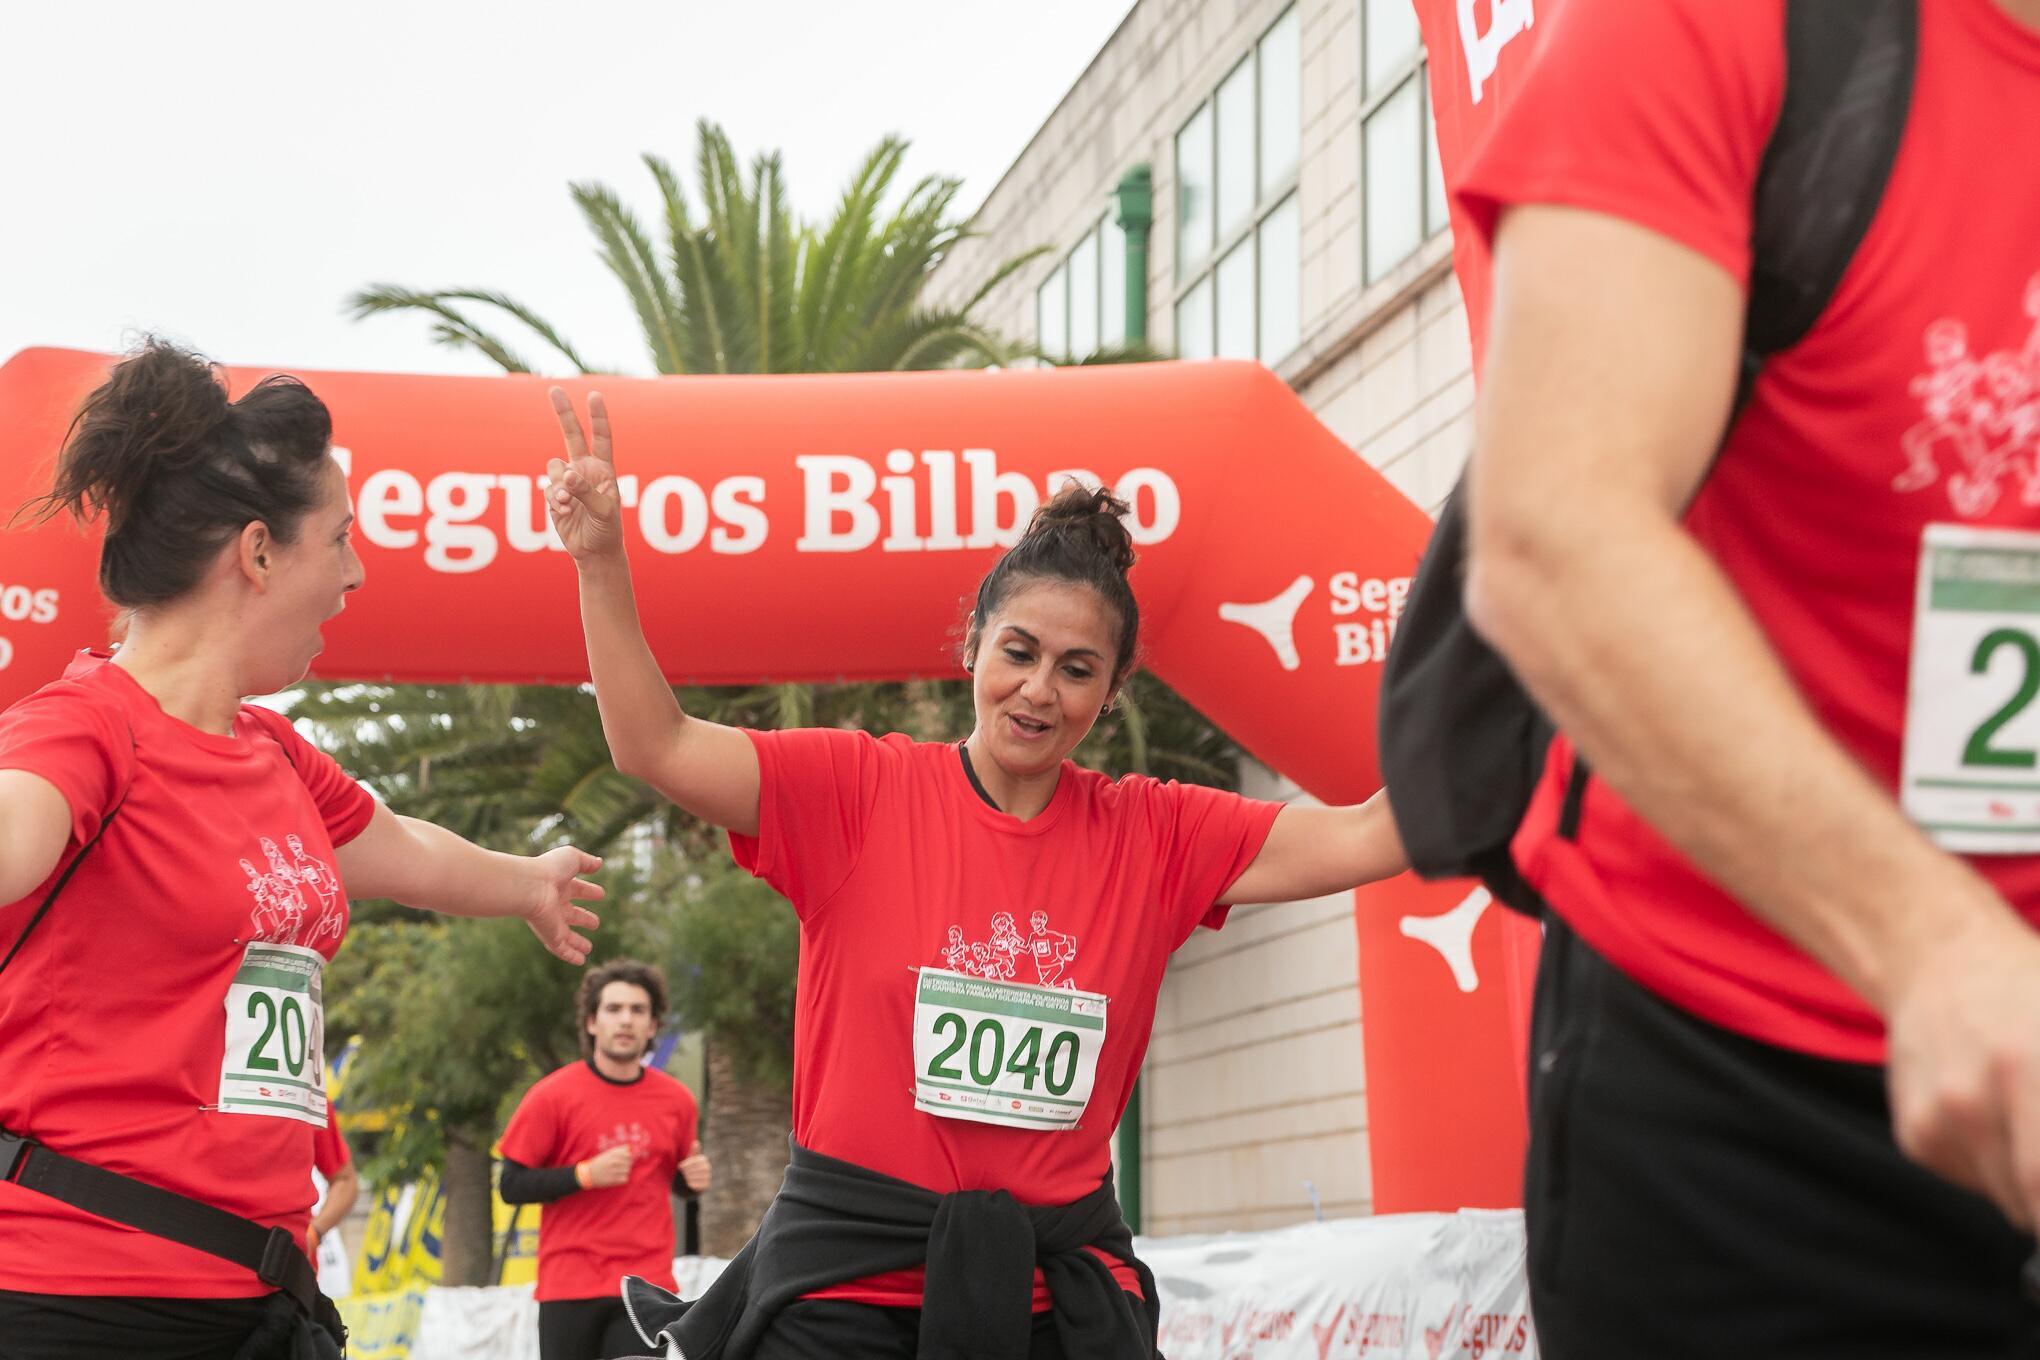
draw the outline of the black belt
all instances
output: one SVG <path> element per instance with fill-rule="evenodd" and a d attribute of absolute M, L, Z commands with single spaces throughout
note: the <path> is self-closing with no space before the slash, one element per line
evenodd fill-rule
<path fill-rule="evenodd" d="M 310 1318 L 320 1319 L 322 1299 L 315 1272 L 298 1239 L 284 1227 L 267 1227 L 190 1197 L 59 1154 L 25 1136 L 0 1128 L 0 1178 L 97 1216 L 206 1253 L 253 1271 L 262 1282 L 287 1293 Z"/>

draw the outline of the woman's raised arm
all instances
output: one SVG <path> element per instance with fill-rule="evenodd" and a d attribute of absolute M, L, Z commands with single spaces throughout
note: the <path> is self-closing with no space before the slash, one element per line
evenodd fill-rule
<path fill-rule="evenodd" d="M 589 427 L 586 433 L 565 392 L 555 387 L 550 393 L 565 443 L 565 458 L 550 460 L 548 504 L 557 530 L 579 572 L 581 612 L 591 672 L 605 737 L 618 770 L 646 782 L 689 814 L 744 835 L 757 834 L 760 778 L 756 750 L 743 731 L 689 716 L 681 708 L 648 646 L 637 609 L 621 528 L 620 506 L 606 402 L 598 392 L 589 394 Z"/>

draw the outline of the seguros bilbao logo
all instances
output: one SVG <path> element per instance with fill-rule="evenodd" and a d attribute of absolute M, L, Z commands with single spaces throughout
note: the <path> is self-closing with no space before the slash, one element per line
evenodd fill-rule
<path fill-rule="evenodd" d="M 60 614 L 60 591 L 50 587 L 39 588 L 19 583 L 0 583 L 0 622 L 44 625 L 54 622 Z M 11 666 L 15 653 L 14 643 L 4 635 L 0 635 L 0 671 Z"/>
<path fill-rule="evenodd" d="M 1398 621 L 1407 604 L 1413 577 L 1363 576 L 1359 571 L 1340 571 L 1328 577 L 1329 612 L 1334 616 L 1327 645 L 1297 637 L 1298 613 L 1314 592 L 1315 580 L 1309 574 L 1299 575 L 1272 598 L 1246 603 L 1225 602 L 1217 606 L 1221 620 L 1242 625 L 1263 637 L 1283 671 L 1299 671 L 1307 657 L 1324 657 L 1336 666 L 1374 665 L 1384 661 Z"/>

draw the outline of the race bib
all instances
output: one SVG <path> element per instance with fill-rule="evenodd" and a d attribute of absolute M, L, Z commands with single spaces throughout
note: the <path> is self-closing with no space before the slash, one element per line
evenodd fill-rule
<path fill-rule="evenodd" d="M 2040 696 L 2040 533 L 1931 524 L 1924 532 L 1917 584 L 1901 776 L 1901 803 L 1905 813 L 1945 850 L 1976 854 L 2022 854 L 2040 851 L 2040 707 L 2033 702 Z"/>
<path fill-rule="evenodd" d="M 918 974 L 913 1041 L 916 1107 L 933 1115 L 1035 1130 L 1061 1130 L 1076 1127 L 1090 1098 L 1106 1029 L 1107 997 L 1100 994 L 979 978 L 943 969 L 923 967 Z"/>
<path fill-rule="evenodd" d="M 310 948 L 266 942 L 249 943 L 242 962 L 228 990 L 225 1005 L 225 1043 L 218 1106 L 221 1112 L 289 1118 L 321 1127 L 328 1121 L 323 1066 L 322 954 Z"/>

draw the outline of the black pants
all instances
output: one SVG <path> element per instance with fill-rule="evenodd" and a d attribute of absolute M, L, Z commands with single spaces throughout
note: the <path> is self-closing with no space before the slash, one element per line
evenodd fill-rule
<path fill-rule="evenodd" d="M 263 1319 L 268 1307 L 266 1299 L 193 1299 L 49 1295 L 0 1291 L 0 1360 L 105 1360 L 109 1357 L 148 1357 L 152 1360 L 218 1360 L 235 1355 Z"/>
<path fill-rule="evenodd" d="M 539 1302 L 539 1335 L 541 1360 L 602 1360 L 646 1354 L 647 1349 L 630 1322 L 620 1295 L 583 1299 Z"/>
<path fill-rule="evenodd" d="M 919 1329 L 920 1309 L 878 1306 L 826 1299 L 801 1300 L 779 1313 L 753 1355 L 754 1360 L 914 1360 Z M 1028 1353 L 1029 1360 L 1062 1360 L 1064 1353 L 1050 1313 L 1034 1314 Z"/>
<path fill-rule="evenodd" d="M 1553 917 L 1549 923 L 1537 983 L 1531 1054 L 1531 1140 L 1526 1177 L 1530 1284 L 1541 1353 L 1550 1360 L 1819 1357 L 1974 1360 L 2040 1356 L 2040 1312 L 2022 1298 L 2018 1274 L 2033 1245 L 1985 1201 L 1906 1161 L 1892 1140 L 1882 1067 L 1826 1061 L 1750 1040 L 1692 1018 L 1629 981 Z"/>

